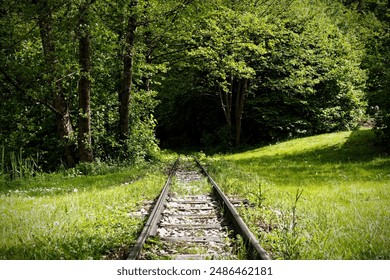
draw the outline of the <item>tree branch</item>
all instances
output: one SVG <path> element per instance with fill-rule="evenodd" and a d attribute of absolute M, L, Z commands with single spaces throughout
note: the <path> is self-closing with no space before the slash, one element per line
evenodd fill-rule
<path fill-rule="evenodd" d="M 20 93 L 20 97 L 26 101 L 27 102 L 32 103 L 36 103 L 41 104 L 45 106 L 53 112 L 53 113 L 58 114 L 58 112 L 54 107 L 53 105 L 43 99 L 40 99 L 32 97 L 25 89 L 20 86 L 18 82 L 13 79 L 3 68 L 0 68 L 1 73 L 4 77 L 6 82 L 11 86 L 17 91 Z"/>

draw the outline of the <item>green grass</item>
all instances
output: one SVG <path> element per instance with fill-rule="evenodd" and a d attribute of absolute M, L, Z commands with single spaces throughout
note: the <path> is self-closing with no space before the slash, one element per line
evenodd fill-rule
<path fill-rule="evenodd" d="M 256 206 L 252 208 L 241 209 L 240 213 L 273 259 L 390 259 L 390 157 L 375 148 L 373 131 L 368 130 L 336 133 L 294 140 L 236 154 L 215 156 L 207 158 L 203 155 L 202 160 L 218 184 L 229 194 L 249 198 Z M 0 259 L 102 259 L 112 255 L 124 254 L 134 241 L 145 220 L 128 214 L 139 210 L 144 200 L 155 199 L 167 178 L 162 166 L 167 170 L 167 165 L 158 163 L 131 167 L 106 168 L 102 165 L 88 165 L 55 174 L 39 174 L 34 177 L 12 180 L 0 175 Z M 164 162 L 173 163 L 174 154 L 163 154 Z M 79 172 L 91 174 L 87 177 Z"/>
<path fill-rule="evenodd" d="M 144 220 L 128 214 L 140 209 L 143 201 L 154 199 L 159 193 L 166 179 L 166 174 L 163 173 L 163 165 L 143 164 L 136 168 L 122 167 L 104 174 L 84 176 L 79 174 L 77 169 L 58 174 L 41 174 L 33 178 L 12 181 L 4 179 L 0 182 L 0 259 L 103 259 L 111 256 L 122 257 L 134 241 L 137 235 L 142 228 Z"/>
<path fill-rule="evenodd" d="M 208 159 L 209 169 L 222 188 L 230 194 L 249 198 L 256 206 L 247 210 L 241 210 L 241 214 L 261 241 L 266 250 L 276 259 L 390 259 L 390 158 L 374 147 L 374 136 L 371 130 L 359 130 L 359 131 L 335 133 L 294 140 L 236 154 L 215 156 Z M 297 195 L 302 191 L 301 197 Z"/>

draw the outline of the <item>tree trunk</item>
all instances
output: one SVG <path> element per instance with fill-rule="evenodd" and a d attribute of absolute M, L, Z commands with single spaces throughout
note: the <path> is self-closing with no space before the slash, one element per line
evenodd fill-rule
<path fill-rule="evenodd" d="M 145 47 L 146 45 L 145 56 L 145 61 L 146 65 L 150 65 L 152 62 L 152 54 L 155 47 L 153 44 L 152 35 L 152 31 L 148 30 L 150 27 L 149 19 L 147 13 L 147 12 L 150 8 L 150 4 L 149 0 L 144 1 L 144 13 L 143 17 L 145 22 L 144 27 L 147 31 L 144 34 L 144 38 L 143 36 Z M 143 75 L 142 80 L 142 87 L 146 92 L 150 91 L 151 87 L 151 74 L 147 73 Z"/>
<path fill-rule="evenodd" d="M 151 32 L 146 32 L 144 36 L 144 41 L 147 47 L 145 55 L 145 61 L 146 65 L 150 65 L 152 62 L 152 52 L 153 48 L 151 40 Z M 142 78 L 142 87 L 146 92 L 150 91 L 151 87 L 151 75 L 148 73 L 146 73 Z"/>
<path fill-rule="evenodd" d="M 52 95 L 47 99 L 51 100 L 48 103 L 53 109 L 56 115 L 56 121 L 57 131 L 60 142 L 64 148 L 65 163 L 69 166 L 73 166 L 75 162 L 73 152 L 73 145 L 71 139 L 73 135 L 73 127 L 71 122 L 69 106 L 63 93 L 61 82 L 55 77 L 58 72 L 58 60 L 56 56 L 56 52 L 53 31 L 53 19 L 51 11 L 46 0 L 32 2 L 39 6 L 38 23 L 40 30 L 40 34 L 43 48 L 47 74 L 49 75 L 48 84 L 47 86 L 52 89 Z"/>
<path fill-rule="evenodd" d="M 78 92 L 79 100 L 78 129 L 78 139 L 79 157 L 81 162 L 93 162 L 93 153 L 91 139 L 91 123 L 90 100 L 91 85 L 90 74 L 90 37 L 88 13 L 89 13 L 89 4 L 85 4 L 80 7 L 79 12 L 79 63 L 81 70 L 81 76 L 79 82 Z"/>
<path fill-rule="evenodd" d="M 233 79 L 231 78 L 230 84 L 230 88 L 227 92 L 220 87 L 219 89 L 221 105 L 223 110 L 224 114 L 226 120 L 229 133 L 231 133 L 232 127 L 232 118 L 231 114 L 232 110 L 232 104 L 233 84 Z"/>
<path fill-rule="evenodd" d="M 73 134 L 74 132 L 73 127 L 71 121 L 69 108 L 63 102 L 60 98 L 54 102 L 56 110 L 57 133 L 62 145 L 63 145 L 64 151 L 65 162 L 68 167 L 74 166 L 75 162 L 74 151 L 75 153 L 75 146 L 72 141 Z M 65 111 L 59 111 L 61 107 Z"/>
<path fill-rule="evenodd" d="M 129 118 L 131 95 L 131 91 L 133 71 L 133 59 L 134 49 L 135 33 L 137 26 L 137 18 L 136 13 L 134 10 L 138 4 L 138 0 L 132 0 L 129 5 L 130 11 L 125 38 L 125 43 L 123 59 L 123 74 L 122 87 L 119 93 L 119 138 L 123 141 L 128 139 L 129 135 Z"/>
<path fill-rule="evenodd" d="M 227 92 L 219 87 L 220 100 L 227 124 L 228 130 L 234 140 L 234 144 L 237 146 L 241 144 L 241 140 L 242 120 L 244 104 L 249 81 L 245 78 L 238 79 L 231 76 L 230 81 L 230 87 Z M 234 136 L 232 131 L 233 125 L 233 119 L 234 117 Z M 233 109 L 235 109 L 234 116 L 232 114 Z M 233 97 L 235 97 L 234 104 L 233 103 Z"/>
<path fill-rule="evenodd" d="M 244 78 L 237 80 L 235 83 L 236 102 L 235 107 L 236 111 L 235 112 L 235 144 L 236 146 L 240 145 L 241 141 L 242 120 L 244 104 L 247 89 L 248 85 L 248 79 Z"/>

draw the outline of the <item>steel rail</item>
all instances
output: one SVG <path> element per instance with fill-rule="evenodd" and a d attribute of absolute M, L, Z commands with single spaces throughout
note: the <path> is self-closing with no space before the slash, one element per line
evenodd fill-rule
<path fill-rule="evenodd" d="M 200 163 L 197 158 L 193 157 L 204 174 L 212 185 L 218 199 L 227 211 L 224 211 L 224 214 L 227 215 L 233 226 L 236 232 L 241 235 L 245 242 L 245 244 L 248 254 L 247 254 L 249 258 L 257 260 L 269 260 L 271 259 L 267 252 L 263 249 L 257 239 L 247 226 L 238 213 L 235 208 L 229 200 L 224 194 L 220 188 L 217 184 L 211 177 L 206 170 Z"/>
<path fill-rule="evenodd" d="M 142 250 L 142 248 L 146 240 L 149 236 L 154 234 L 157 229 L 158 223 L 160 221 L 165 202 L 170 188 L 172 178 L 175 171 L 180 158 L 180 155 L 173 165 L 169 172 L 168 178 L 154 207 L 143 229 L 136 242 L 131 249 L 129 254 L 127 260 L 134 260 L 138 258 Z"/>

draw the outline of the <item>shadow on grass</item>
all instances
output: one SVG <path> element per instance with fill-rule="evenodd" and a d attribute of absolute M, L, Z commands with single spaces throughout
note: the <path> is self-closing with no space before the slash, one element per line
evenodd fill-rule
<path fill-rule="evenodd" d="M 333 147 L 316 151 L 314 153 L 319 155 L 322 161 L 331 163 L 336 162 L 366 162 L 374 160 L 376 158 L 385 157 L 387 156 L 376 144 L 375 136 L 372 130 L 358 130 L 356 131 L 352 131 L 346 142 L 340 147 Z"/>
<path fill-rule="evenodd" d="M 333 163 L 348 162 L 359 162 L 370 161 L 376 158 L 389 156 L 377 143 L 373 130 L 363 129 L 361 130 L 352 131 L 348 137 L 347 141 L 341 146 L 339 144 L 320 149 L 309 151 L 305 150 L 300 153 L 299 152 L 293 155 L 293 157 L 301 158 L 316 158 L 323 162 Z M 198 147 L 174 148 L 170 150 L 179 154 L 191 156 L 200 153 L 204 153 L 209 156 L 213 156 L 219 154 L 232 155 L 252 151 L 264 147 L 271 147 L 267 145 L 261 146 L 242 145 L 242 146 L 226 148 L 218 147 L 211 149 Z"/>
<path fill-rule="evenodd" d="M 384 159 L 383 163 L 387 166 L 389 164 L 390 157 L 379 148 L 380 147 L 375 146 L 375 134 L 370 130 L 352 131 L 348 138 L 344 144 L 335 144 L 320 148 L 307 150 L 303 149 L 292 154 L 272 155 L 256 156 L 247 159 L 252 160 L 261 161 L 265 160 L 267 162 L 281 160 L 288 160 L 300 162 L 301 161 L 309 161 L 313 163 L 325 164 L 326 163 L 355 163 L 369 162 L 375 159 L 380 158 Z"/>
<path fill-rule="evenodd" d="M 390 168 L 390 157 L 382 152 L 375 145 L 375 136 L 373 132 L 369 130 L 352 131 L 345 142 L 328 145 L 311 149 L 305 149 L 304 143 L 299 143 L 303 149 L 292 152 L 287 151 L 285 155 L 282 150 L 272 155 L 268 154 L 262 155 L 256 152 L 252 156 L 247 154 L 245 158 L 227 159 L 229 161 L 242 167 L 246 171 L 254 172 L 275 182 L 282 182 L 292 184 L 309 180 L 319 181 L 346 180 L 372 180 L 376 175 L 388 176 Z M 306 140 L 314 142 L 315 138 Z"/>

